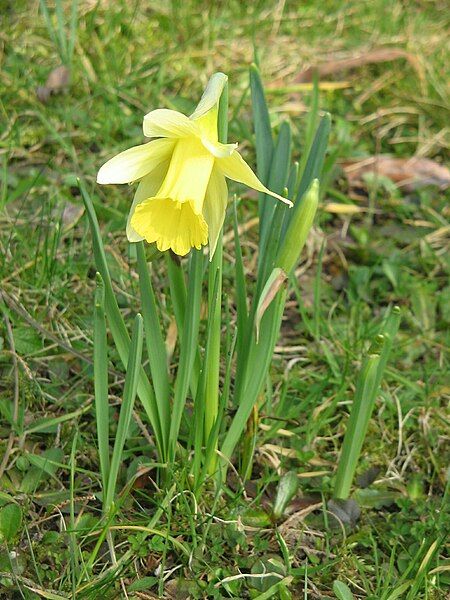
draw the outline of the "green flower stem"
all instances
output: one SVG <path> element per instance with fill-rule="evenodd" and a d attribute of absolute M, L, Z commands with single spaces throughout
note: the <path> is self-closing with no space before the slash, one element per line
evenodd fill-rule
<path fill-rule="evenodd" d="M 154 293 L 150 277 L 143 243 L 139 241 L 136 245 L 137 257 L 137 266 L 139 277 L 139 283 L 141 295 L 142 313 L 144 322 L 145 338 L 154 391 L 161 423 L 164 447 L 167 448 L 170 420 L 170 390 L 166 348 L 163 337 Z"/>
<path fill-rule="evenodd" d="M 221 317 L 222 293 L 223 234 L 221 230 L 214 255 L 209 266 L 208 279 L 208 316 L 211 336 L 208 357 L 208 362 L 205 366 L 206 371 L 204 429 L 204 441 L 206 446 L 218 415 L 219 395 L 219 383 L 221 347 Z M 218 134 L 219 142 L 227 143 L 228 114 L 228 84 L 225 84 L 221 96 L 218 109 Z M 207 469 L 209 473 L 213 473 L 216 467 L 216 453 L 212 451 Z M 217 440 L 214 440 L 214 447 L 217 448 Z"/>

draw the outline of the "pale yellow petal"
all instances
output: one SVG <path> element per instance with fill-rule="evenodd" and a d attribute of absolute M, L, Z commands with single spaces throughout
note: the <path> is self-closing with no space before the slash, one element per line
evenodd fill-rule
<path fill-rule="evenodd" d="M 149 243 L 156 243 L 157 248 L 161 251 L 171 250 L 180 256 L 184 256 L 194 247 L 199 249 L 208 242 L 208 226 L 202 215 L 196 215 L 189 202 L 183 203 L 175 202 L 167 198 L 152 198 L 137 205 L 131 220 L 131 227 Z"/>
<path fill-rule="evenodd" d="M 144 118 L 143 127 L 144 135 L 148 137 L 180 138 L 199 135 L 199 129 L 195 123 L 186 116 L 177 111 L 166 109 L 157 109 L 147 114 Z"/>
<path fill-rule="evenodd" d="M 168 170 L 169 161 L 160 164 L 157 168 L 147 175 L 139 182 L 127 220 L 126 231 L 127 237 L 129 242 L 135 242 L 142 241 L 144 238 L 137 233 L 131 226 L 131 219 L 134 213 L 136 206 L 146 200 L 156 195 L 159 188 L 160 188 Z"/>
<path fill-rule="evenodd" d="M 215 252 L 219 235 L 222 228 L 225 217 L 228 197 L 228 190 L 225 178 L 218 169 L 213 169 L 206 193 L 203 211 L 204 217 L 208 225 L 208 230 L 210 257 L 211 260 Z"/>
<path fill-rule="evenodd" d="M 293 202 L 273 192 L 266 188 L 253 172 L 249 166 L 236 150 L 231 156 L 222 158 L 217 158 L 216 163 L 222 172 L 224 176 L 237 182 L 242 183 L 248 187 L 272 196 L 291 206 Z"/>
<path fill-rule="evenodd" d="M 221 95 L 228 78 L 225 74 L 218 72 L 211 76 L 206 88 L 196 109 L 190 118 L 197 123 L 204 136 L 213 141 L 217 141 L 218 137 L 217 125 L 218 113 L 218 107 Z"/>
<path fill-rule="evenodd" d="M 217 141 L 212 141 L 206 137 L 202 137 L 201 140 L 205 148 L 209 150 L 214 157 L 218 158 L 222 158 L 227 157 L 232 155 L 237 148 L 238 144 L 236 143 L 224 144 Z"/>
<path fill-rule="evenodd" d="M 174 149 L 176 140 L 161 139 L 130 148 L 112 158 L 101 167 L 97 176 L 97 182 L 100 184 L 116 184 L 129 183 L 137 180 L 143 177 L 169 158 Z"/>

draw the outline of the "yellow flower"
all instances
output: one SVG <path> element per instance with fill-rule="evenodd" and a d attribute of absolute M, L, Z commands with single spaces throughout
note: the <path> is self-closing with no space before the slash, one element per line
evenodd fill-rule
<path fill-rule="evenodd" d="M 211 79 L 194 113 L 188 117 L 176 111 L 165 109 L 154 110 L 144 117 L 143 129 L 145 136 L 157 139 L 129 149 L 114 157 L 100 168 L 96 181 L 101 184 L 118 184 L 139 181 L 127 223 L 127 236 L 130 242 L 145 240 L 150 243 L 155 243 L 160 251 L 170 250 L 183 257 L 194 247 L 199 249 L 209 241 L 211 258 L 214 253 L 225 216 L 228 193 L 225 177 L 241 183 L 253 189 L 269 194 L 290 205 L 290 201 L 268 190 L 259 180 L 237 151 L 237 144 L 223 144 L 218 141 L 217 123 L 219 99 L 227 79 L 223 73 L 216 73 Z"/>

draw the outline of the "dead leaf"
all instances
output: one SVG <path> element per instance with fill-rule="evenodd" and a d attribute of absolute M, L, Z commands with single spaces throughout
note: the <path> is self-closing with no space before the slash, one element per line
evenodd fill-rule
<path fill-rule="evenodd" d="M 168 358 L 168 362 L 170 363 L 175 349 L 176 341 L 177 343 L 178 331 L 177 326 L 175 318 L 172 318 L 167 331 L 165 343 Z"/>
<path fill-rule="evenodd" d="M 52 94 L 57 94 L 68 88 L 70 81 L 70 71 L 65 65 L 60 65 L 51 71 L 44 86 L 38 86 L 36 89 L 36 93 L 38 98 L 41 102 L 46 103 Z"/>
<path fill-rule="evenodd" d="M 365 471 L 357 477 L 356 481 L 356 485 L 360 488 L 366 488 L 370 486 L 376 479 L 380 473 L 381 469 L 377 466 L 372 466 Z"/>
<path fill-rule="evenodd" d="M 339 499 L 333 499 L 328 502 L 328 510 L 341 524 L 354 526 L 360 517 L 361 511 L 356 501 L 352 499 L 343 500 Z"/>
<path fill-rule="evenodd" d="M 413 157 L 408 159 L 402 158 L 394 158 L 387 156 L 377 156 L 375 157 L 370 157 L 361 161 L 348 161 L 341 163 L 349 183 L 350 187 L 365 187 L 364 176 L 370 174 L 386 177 L 393 181 L 397 187 L 409 192 L 426 185 L 437 185 L 441 190 L 450 186 L 450 172 L 448 168 L 430 159 L 417 157 Z"/>
<path fill-rule="evenodd" d="M 400 48 L 381 48 L 338 59 L 334 59 L 330 56 L 329 60 L 321 64 L 311 66 L 300 73 L 296 79 L 298 83 L 312 81 L 315 71 L 320 78 L 360 67 L 369 64 L 388 62 L 402 58 L 407 60 L 417 73 L 422 82 L 425 79 L 423 67 L 418 58 L 414 55 Z"/>
<path fill-rule="evenodd" d="M 367 211 L 366 207 L 362 207 L 352 204 L 348 204 L 334 203 L 330 202 L 324 205 L 324 210 L 329 213 L 338 214 L 351 215 Z"/>
<path fill-rule="evenodd" d="M 81 217 L 84 213 L 84 207 L 80 204 L 75 204 L 67 201 L 63 210 L 61 218 L 63 232 L 67 232 L 75 226 Z"/>

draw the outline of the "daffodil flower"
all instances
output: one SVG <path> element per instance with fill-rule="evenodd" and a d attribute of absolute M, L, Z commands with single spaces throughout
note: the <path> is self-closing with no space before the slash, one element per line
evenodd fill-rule
<path fill-rule="evenodd" d="M 197 108 L 190 117 L 173 110 L 163 109 L 154 110 L 144 117 L 143 130 L 146 137 L 157 138 L 145 144 L 133 147 L 117 155 L 100 168 L 96 181 L 101 184 L 119 184 L 139 181 L 127 222 L 127 236 L 130 242 L 145 240 L 156 245 L 160 251 L 170 250 L 183 257 L 194 247 L 198 249 L 210 242 L 210 258 L 214 253 L 225 216 L 228 194 L 226 177 L 249 187 L 273 196 L 291 206 L 290 201 L 268 190 L 260 181 L 237 151 L 237 144 L 223 144 L 218 141 L 217 121 L 219 100 L 227 78 L 223 73 L 216 73 L 211 78 Z"/>

